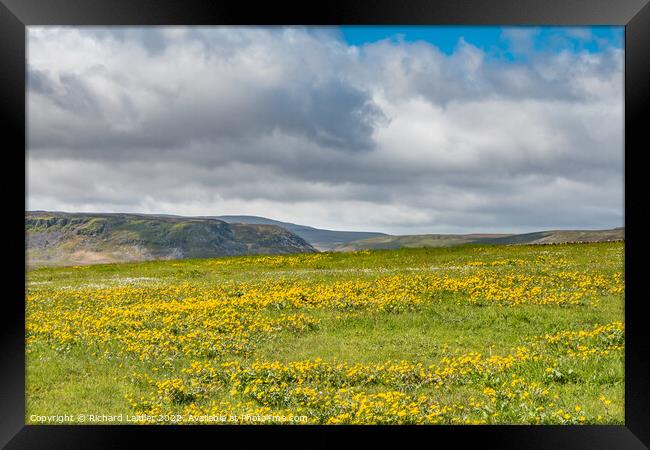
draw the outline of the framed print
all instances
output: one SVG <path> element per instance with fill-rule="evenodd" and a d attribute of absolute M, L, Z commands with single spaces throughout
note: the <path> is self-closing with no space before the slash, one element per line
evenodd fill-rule
<path fill-rule="evenodd" d="M 650 6 L 644 0 L 608 1 L 330 2 L 313 8 L 219 2 L 1 1 L 2 117 L 9 139 L 5 153 L 17 177 L 5 177 L 10 200 L 6 282 L 10 288 L 2 330 L 2 444 L 9 448 L 120 448 L 145 437 L 160 447 L 176 447 L 195 439 L 250 438 L 346 440 L 352 434 L 399 440 L 410 436 L 492 448 L 648 448 L 648 333 L 642 312 L 640 229 L 641 156 L 647 142 L 641 117 L 648 108 Z"/>

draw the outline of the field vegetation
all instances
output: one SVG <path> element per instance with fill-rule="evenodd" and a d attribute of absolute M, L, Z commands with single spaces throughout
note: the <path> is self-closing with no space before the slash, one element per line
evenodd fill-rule
<path fill-rule="evenodd" d="M 141 423 L 263 423 L 278 423 L 279 418 L 300 417 L 300 423 L 335 424 L 623 424 L 624 377 L 624 293 L 623 246 L 622 242 L 536 246 L 469 246 L 267 256 L 234 257 L 32 269 L 26 279 L 27 423 L 33 415 L 132 415 Z"/>

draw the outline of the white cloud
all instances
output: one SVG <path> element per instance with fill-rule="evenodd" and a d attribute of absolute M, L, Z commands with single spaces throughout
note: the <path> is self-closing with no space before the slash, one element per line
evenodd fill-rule
<path fill-rule="evenodd" d="M 29 27 L 28 133 L 28 205 L 29 209 L 150 212 L 199 215 L 252 214 L 324 227 L 364 229 L 401 233 L 488 231 L 520 231 L 558 227 L 609 227 L 623 224 L 623 53 L 612 47 L 597 53 L 532 53 L 531 29 L 506 29 L 503 33 L 516 52 L 529 52 L 526 61 L 498 61 L 463 40 L 450 56 L 425 42 L 383 41 L 359 47 L 348 47 L 335 30 L 295 28 L 200 28 L 114 29 Z"/>

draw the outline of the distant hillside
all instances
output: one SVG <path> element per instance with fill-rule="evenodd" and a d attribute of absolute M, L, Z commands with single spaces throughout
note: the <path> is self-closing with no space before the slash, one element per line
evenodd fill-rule
<path fill-rule="evenodd" d="M 497 244 L 548 244 L 578 242 L 595 242 L 618 241 L 624 240 L 625 231 L 623 227 L 613 228 L 615 229 L 603 230 L 555 230 L 513 235 L 490 240 L 490 243 Z"/>
<path fill-rule="evenodd" d="M 363 232 L 339 231 L 319 229 L 307 226 L 278 221 L 262 217 L 252 216 L 245 216 L 226 215 L 222 216 L 217 216 L 214 218 L 230 223 L 261 224 L 267 224 L 279 226 L 299 236 L 316 248 L 323 251 L 331 250 L 337 247 L 352 241 L 361 240 L 370 238 L 389 237 L 386 234 L 374 232 Z"/>
<path fill-rule="evenodd" d="M 438 247 L 445 247 L 470 243 L 480 243 L 488 241 L 491 239 L 508 237 L 511 235 L 503 234 L 469 234 L 465 235 L 443 234 L 426 234 L 424 235 L 416 235 L 386 236 L 375 238 L 353 241 L 337 247 L 335 251 L 353 251 L 367 249 L 396 249 L 401 248 Z"/>
<path fill-rule="evenodd" d="M 27 263 L 31 266 L 80 264 L 167 259 L 195 258 L 253 254 L 280 254 L 317 252 L 312 246 L 300 237 L 280 227 L 269 225 L 229 224 L 221 220 L 158 215 L 42 212 L 26 212 L 25 221 Z"/>
<path fill-rule="evenodd" d="M 473 234 L 457 235 L 435 234 L 420 235 L 386 236 L 368 239 L 353 241 L 335 248 L 336 251 L 351 251 L 367 249 L 395 249 L 405 247 L 444 247 L 465 244 L 493 244 L 497 245 L 550 244 L 576 242 L 600 242 L 624 240 L 624 227 L 607 230 L 555 230 L 513 235 L 505 234 Z"/>

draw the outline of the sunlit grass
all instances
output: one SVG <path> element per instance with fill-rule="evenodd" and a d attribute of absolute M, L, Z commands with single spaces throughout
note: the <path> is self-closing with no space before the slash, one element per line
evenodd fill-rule
<path fill-rule="evenodd" d="M 624 314 L 623 243 L 603 243 L 542 246 L 485 246 L 189 260 L 38 269 L 27 273 L 27 416 L 62 414 L 145 414 L 167 424 L 171 413 L 179 422 L 194 423 L 188 417 L 224 414 L 242 419 L 245 415 L 301 415 L 310 423 L 623 423 L 623 320 Z"/>

